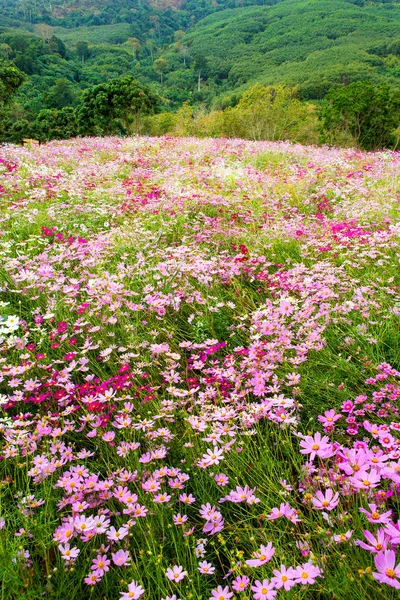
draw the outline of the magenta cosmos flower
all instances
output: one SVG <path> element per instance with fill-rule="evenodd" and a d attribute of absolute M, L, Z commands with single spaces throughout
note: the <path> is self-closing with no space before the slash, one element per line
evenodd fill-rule
<path fill-rule="evenodd" d="M 174 566 L 172 569 L 170 568 L 167 569 L 166 574 L 167 578 L 175 582 L 179 582 L 184 579 L 184 578 L 187 574 L 187 572 L 183 570 L 183 566 Z"/>
<path fill-rule="evenodd" d="M 382 583 L 385 583 L 394 588 L 400 589 L 400 581 L 398 580 L 400 577 L 400 564 L 396 565 L 396 553 L 392 550 L 388 550 L 377 553 L 374 559 L 375 565 L 378 571 L 372 573 L 374 578 Z"/>

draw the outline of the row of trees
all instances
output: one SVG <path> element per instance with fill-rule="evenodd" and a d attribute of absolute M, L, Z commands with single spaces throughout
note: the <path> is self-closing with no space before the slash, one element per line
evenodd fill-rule
<path fill-rule="evenodd" d="M 357 146 L 366 150 L 398 147 L 400 136 L 400 88 L 394 89 L 384 83 L 376 87 L 368 82 L 355 82 L 346 87 L 331 89 L 322 103 L 317 104 L 300 100 L 296 89 L 285 86 L 265 86 L 257 84 L 244 93 L 236 105 L 225 109 L 208 112 L 196 109 L 185 103 L 176 113 L 162 113 L 151 116 L 146 119 L 147 128 L 152 135 L 171 134 L 181 136 L 193 135 L 208 137 L 226 136 L 260 140 L 289 140 L 305 144 L 324 144 L 344 146 Z"/>
<path fill-rule="evenodd" d="M 77 136 L 127 135 L 138 131 L 139 124 L 145 115 L 149 114 L 155 110 L 160 101 L 159 97 L 149 86 L 143 85 L 133 77 L 129 75 L 113 79 L 106 83 L 97 85 L 84 91 L 76 107 L 66 106 L 59 109 L 44 109 L 40 111 L 33 123 L 23 119 L 16 120 L 7 115 L 6 104 L 12 94 L 22 82 L 23 78 L 18 70 L 11 66 L 4 66 L 0 71 L 0 141 L 19 143 L 26 138 L 33 138 L 43 142 L 53 139 L 64 139 Z M 1 81 L 5 91 L 2 93 Z"/>
<path fill-rule="evenodd" d="M 234 106 L 212 111 L 198 110 L 186 103 L 176 112 L 160 112 L 163 108 L 162 98 L 150 86 L 144 85 L 129 74 L 92 87 L 84 91 L 75 107 L 69 106 L 41 110 L 33 123 L 23 120 L 7 118 L 6 106 L 24 79 L 24 75 L 13 65 L 3 63 L 0 67 L 0 141 L 20 142 L 25 138 L 34 138 L 42 141 L 88 135 L 94 136 L 142 133 L 157 135 L 162 134 L 237 137 L 258 140 L 278 140 L 287 139 L 305 144 L 324 143 L 343 145 L 355 145 L 367 150 L 382 148 L 397 148 L 400 134 L 400 88 L 392 88 L 386 84 L 375 86 L 368 82 L 357 82 L 345 87 L 330 90 L 325 99 L 320 105 L 300 100 L 296 90 L 287 86 L 264 86 L 258 83 L 246 91 Z"/>

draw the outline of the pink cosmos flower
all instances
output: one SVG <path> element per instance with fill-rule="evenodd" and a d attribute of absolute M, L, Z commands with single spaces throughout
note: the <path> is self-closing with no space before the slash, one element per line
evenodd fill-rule
<path fill-rule="evenodd" d="M 172 569 L 170 568 L 167 569 L 166 574 L 167 578 L 177 583 L 184 579 L 187 574 L 187 572 L 183 570 L 183 566 L 174 566 Z"/>
<path fill-rule="evenodd" d="M 314 437 L 310 436 L 304 436 L 299 445 L 303 448 L 299 451 L 303 454 L 310 454 L 310 461 L 314 460 L 315 456 L 317 456 L 323 459 L 331 457 L 334 453 L 333 449 L 328 437 L 326 436 L 321 437 L 321 433 L 317 432 Z"/>
<path fill-rule="evenodd" d="M 224 487 L 224 486 L 228 485 L 229 481 L 228 477 L 224 474 L 216 474 L 214 478 L 218 486 Z"/>
<path fill-rule="evenodd" d="M 80 533 L 85 533 L 94 529 L 95 529 L 95 522 L 93 518 L 91 517 L 87 517 L 84 515 L 80 515 L 80 516 L 76 518 L 74 522 L 74 529 Z"/>
<path fill-rule="evenodd" d="M 328 488 L 325 493 L 325 496 L 321 491 L 317 491 L 314 498 L 312 498 L 313 507 L 318 510 L 326 510 L 330 511 L 334 509 L 339 503 L 339 495 L 337 492 L 334 494 L 332 489 Z"/>
<path fill-rule="evenodd" d="M 222 586 L 218 586 L 217 589 L 213 589 L 211 593 L 211 596 L 209 600 L 228 600 L 233 597 L 233 593 L 229 591 L 229 587 L 227 586 L 226 585 L 223 589 Z"/>
<path fill-rule="evenodd" d="M 280 508 L 274 507 L 267 517 L 270 520 L 274 520 L 281 517 L 286 516 L 292 510 L 288 503 L 281 503 Z"/>
<path fill-rule="evenodd" d="M 177 515 L 173 515 L 173 521 L 175 525 L 180 526 L 184 524 L 188 519 L 188 516 L 186 515 L 182 515 L 179 513 L 175 514 Z"/>
<path fill-rule="evenodd" d="M 230 501 L 236 503 L 248 502 L 252 499 L 258 500 L 254 496 L 254 492 L 257 488 L 250 489 L 248 485 L 245 485 L 245 487 L 236 486 L 236 490 L 231 490 L 225 498 L 221 498 L 220 502 L 226 501 Z M 259 502 L 259 499 L 258 502 L 251 501 L 250 503 L 254 504 Z"/>
<path fill-rule="evenodd" d="M 318 421 L 322 423 L 324 427 L 324 430 L 329 432 L 333 431 L 335 424 L 336 421 L 342 418 L 342 415 L 336 413 L 334 409 L 330 409 L 332 410 L 325 411 L 324 415 L 319 415 L 318 417 Z"/>
<path fill-rule="evenodd" d="M 367 530 L 363 531 L 364 536 L 370 544 L 367 544 L 360 540 L 355 540 L 355 544 L 368 551 L 372 553 L 376 553 L 387 549 L 388 543 L 390 537 L 386 535 L 384 530 L 381 528 L 376 531 L 376 538 L 372 533 Z"/>
<path fill-rule="evenodd" d="M 315 582 L 316 577 L 323 575 L 322 574 L 321 570 L 310 562 L 308 562 L 296 568 L 294 576 L 295 578 L 294 582 L 303 585 L 316 583 Z"/>
<path fill-rule="evenodd" d="M 208 449 L 206 453 L 202 457 L 205 462 L 207 466 L 212 466 L 210 465 L 218 464 L 224 459 L 223 450 L 218 448 L 217 446 L 214 446 L 213 449 Z"/>
<path fill-rule="evenodd" d="M 360 507 L 359 511 L 363 513 L 367 516 L 368 521 L 372 523 L 389 523 L 391 515 L 392 515 L 392 511 L 390 510 L 384 513 L 380 513 L 376 504 L 368 504 L 370 511 Z"/>
<path fill-rule="evenodd" d="M 172 496 L 168 494 L 162 493 L 160 494 L 156 494 L 153 499 L 154 502 L 157 503 L 164 503 L 168 502 L 171 498 Z"/>
<path fill-rule="evenodd" d="M 264 579 L 263 581 L 256 580 L 250 589 L 254 592 L 254 600 L 270 600 L 276 597 L 277 592 L 274 588 L 274 584 L 270 583 L 268 579 Z"/>
<path fill-rule="evenodd" d="M 142 586 L 137 583 L 136 583 L 133 579 L 129 585 L 128 583 L 128 592 L 124 592 L 120 597 L 120 600 L 137 600 L 144 594 L 144 590 Z"/>
<path fill-rule="evenodd" d="M 130 556 L 128 551 L 120 550 L 112 554 L 112 560 L 114 564 L 118 566 L 129 565 L 130 561 Z"/>
<path fill-rule="evenodd" d="M 76 559 L 80 552 L 81 551 L 77 548 L 71 548 L 69 543 L 65 543 L 65 545 L 64 546 L 60 544 L 59 549 L 63 559 L 67 562 L 68 562 L 72 561 Z"/>
<path fill-rule="evenodd" d="M 238 576 L 233 580 L 232 584 L 232 588 L 233 590 L 238 592 L 242 592 L 246 589 L 250 582 L 250 579 L 246 576 Z"/>
<path fill-rule="evenodd" d="M 184 503 L 189 505 L 194 503 L 196 500 L 196 499 L 192 494 L 186 495 L 188 494 L 182 494 L 179 496 L 179 500 Z"/>
<path fill-rule="evenodd" d="M 333 539 L 337 544 L 341 543 L 344 543 L 351 539 L 351 538 L 353 534 L 353 530 L 348 530 L 348 531 L 344 533 L 338 534 L 333 535 L 333 538 L 330 539 Z"/>
<path fill-rule="evenodd" d="M 108 559 L 107 555 L 103 555 L 99 554 L 93 561 L 91 568 L 92 572 L 93 571 L 100 576 L 103 576 L 105 572 L 109 571 L 110 560 Z"/>
<path fill-rule="evenodd" d="M 85 579 L 84 577 L 84 582 L 88 585 L 96 585 L 101 579 L 101 578 L 96 572 L 92 572 L 94 573 L 90 573 Z"/>
<path fill-rule="evenodd" d="M 378 552 L 374 559 L 375 565 L 378 571 L 372 573 L 374 578 L 382 583 L 385 583 L 394 588 L 400 589 L 400 564 L 396 565 L 396 553 L 392 550 L 385 550 L 387 551 Z"/>
<path fill-rule="evenodd" d="M 114 526 L 110 527 L 106 534 L 108 540 L 111 541 L 117 541 L 121 540 L 128 535 L 129 531 L 127 527 L 124 526 L 120 527 L 117 531 Z"/>
<path fill-rule="evenodd" d="M 199 572 L 203 574 L 207 574 L 211 575 L 212 574 L 215 572 L 215 567 L 213 567 L 211 563 L 209 563 L 206 561 L 202 561 L 201 563 L 200 561 L 198 568 Z"/>
<path fill-rule="evenodd" d="M 256 557 L 254 559 L 246 560 L 246 564 L 252 567 L 257 567 L 262 565 L 270 561 L 275 552 L 275 549 L 270 541 L 267 546 L 261 545 L 260 550 L 252 554 Z"/>
<path fill-rule="evenodd" d="M 381 478 L 380 474 L 378 473 L 376 469 L 371 469 L 370 473 L 364 470 L 356 472 L 355 476 L 349 477 L 349 481 L 355 488 L 360 489 L 371 489 L 376 487 L 379 485 Z"/>
<path fill-rule="evenodd" d="M 390 541 L 392 546 L 395 545 L 400 544 L 400 521 L 398 521 L 397 524 L 391 523 L 390 522 L 386 524 L 384 529 L 386 534 L 390 537 Z"/>
<path fill-rule="evenodd" d="M 295 576 L 295 571 L 292 567 L 286 568 L 286 566 L 281 564 L 280 570 L 276 569 L 273 570 L 274 577 L 272 577 L 271 581 L 274 585 L 275 588 L 279 589 L 283 587 L 285 591 L 289 591 L 295 584 L 294 580 Z"/>

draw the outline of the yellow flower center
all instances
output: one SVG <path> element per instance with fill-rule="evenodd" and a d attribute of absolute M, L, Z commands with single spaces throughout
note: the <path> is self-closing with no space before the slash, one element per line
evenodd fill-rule
<path fill-rule="evenodd" d="M 394 578 L 396 575 L 395 571 L 392 569 L 387 569 L 385 572 L 386 575 L 391 578 Z"/>

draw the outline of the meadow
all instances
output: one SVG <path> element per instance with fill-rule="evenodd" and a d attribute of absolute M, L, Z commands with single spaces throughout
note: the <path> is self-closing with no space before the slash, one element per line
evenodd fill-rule
<path fill-rule="evenodd" d="M 400 570 L 399 544 L 400 432 L 400 294 L 399 153 L 223 139 L 112 137 L 55 141 L 39 147 L 0 147 L 0 578 L 2 599 L 68 598 L 169 600 L 290 599 L 390 600 L 398 597 Z"/>

